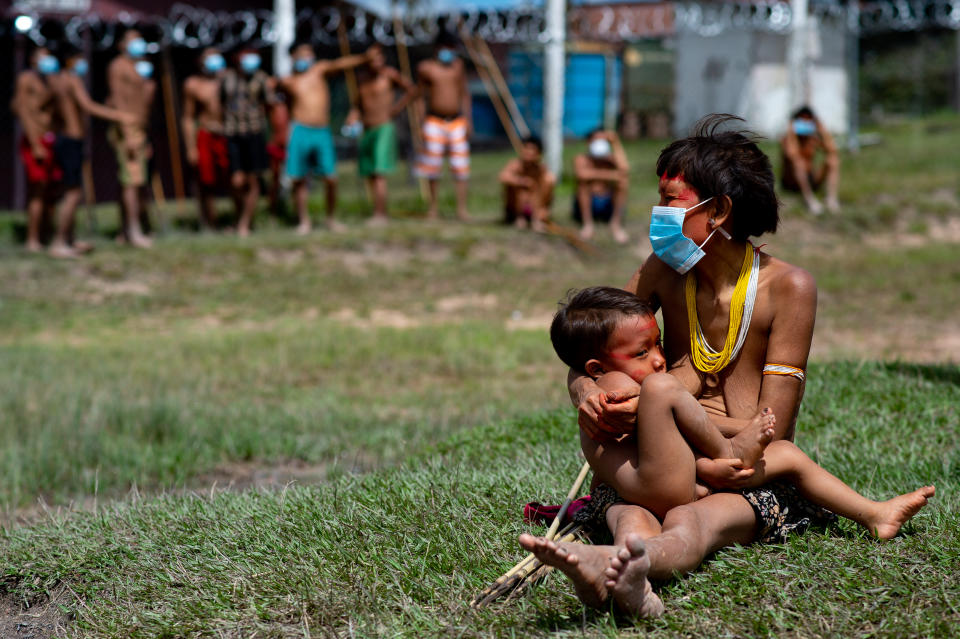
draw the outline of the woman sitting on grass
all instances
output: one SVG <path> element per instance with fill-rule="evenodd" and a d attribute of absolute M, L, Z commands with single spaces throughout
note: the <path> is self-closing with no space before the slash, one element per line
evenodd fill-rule
<path fill-rule="evenodd" d="M 773 439 L 793 440 L 816 313 L 816 287 L 809 273 L 755 249 L 747 238 L 776 230 L 779 216 L 770 161 L 746 133 L 719 130 L 736 117 L 712 115 L 700 122 L 694 135 L 670 144 L 658 158 L 660 205 L 652 211 L 650 238 L 654 251 L 626 286 L 653 310 L 662 309 L 666 368 L 699 403 L 728 438 L 748 428 L 761 407 L 769 407 L 777 417 Z M 707 555 L 723 547 L 755 541 L 781 542 L 790 534 L 833 519 L 833 515 L 809 503 L 789 484 L 773 483 L 759 488 L 711 494 L 667 511 L 661 519 L 645 508 L 624 502 L 609 486 L 594 486 L 592 505 L 613 533 L 613 546 L 560 544 L 523 534 L 519 543 L 545 563 L 557 567 L 574 582 L 578 596 L 586 605 L 603 606 L 611 599 L 624 611 L 637 617 L 662 615 L 663 604 L 651 589 L 649 579 L 664 580 L 695 569 Z M 570 371 L 570 394 L 578 409 L 585 451 L 592 467 L 606 466 L 608 474 L 630 473 L 637 456 L 636 443 L 620 436 L 647 428 L 639 414 L 636 393 L 605 392 L 583 371 Z M 714 479 L 732 491 L 744 488 L 753 472 L 730 465 L 728 477 Z M 658 415 L 670 427 L 677 428 L 675 415 Z M 710 344 L 723 345 L 718 352 Z"/>

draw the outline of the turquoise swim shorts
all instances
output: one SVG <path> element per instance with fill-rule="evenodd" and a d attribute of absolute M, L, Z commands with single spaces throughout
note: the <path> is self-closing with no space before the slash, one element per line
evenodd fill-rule
<path fill-rule="evenodd" d="M 310 175 L 333 176 L 336 170 L 336 158 L 332 135 L 328 127 L 315 127 L 293 122 L 291 126 L 287 150 L 286 173 L 291 179 L 300 179 Z"/>

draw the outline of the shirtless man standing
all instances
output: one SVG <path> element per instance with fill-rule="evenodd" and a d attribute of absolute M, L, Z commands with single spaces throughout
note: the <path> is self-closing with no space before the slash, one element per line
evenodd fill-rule
<path fill-rule="evenodd" d="M 424 151 L 419 160 L 416 172 L 417 176 L 429 179 L 429 198 L 428 219 L 438 218 L 437 197 L 437 181 L 441 174 L 444 154 L 449 149 L 451 171 L 456 181 L 457 215 L 462 220 L 470 219 L 467 208 L 467 193 L 470 163 L 469 156 L 469 138 L 472 134 L 473 125 L 472 120 L 471 97 L 467 84 L 465 64 L 456 54 L 456 41 L 450 33 L 442 30 L 435 41 L 435 58 L 422 61 L 416 68 L 420 92 L 423 97 L 420 108 L 423 125 Z"/>
<path fill-rule="evenodd" d="M 396 160 L 396 131 L 393 121 L 416 95 L 416 86 L 394 68 L 387 66 L 382 48 L 377 43 L 369 49 L 370 60 L 358 78 L 359 113 L 364 129 L 360 142 L 358 160 L 358 172 L 367 179 L 373 194 L 373 216 L 370 221 L 373 225 L 387 222 L 387 185 L 386 176 L 394 171 Z M 405 92 L 399 100 L 395 100 L 395 90 L 398 86 Z"/>
<path fill-rule="evenodd" d="M 838 190 L 840 165 L 838 151 L 830 133 L 809 107 L 804 106 L 794 113 L 785 136 L 781 139 L 782 161 L 782 186 L 787 190 L 801 193 L 809 211 L 815 215 L 822 213 L 824 207 L 814 194 L 825 182 L 826 188 L 825 204 L 828 211 L 835 213 L 839 211 Z M 819 168 L 815 166 L 816 153 L 823 151 L 823 161 Z"/>
<path fill-rule="evenodd" d="M 573 219 L 582 222 L 581 237 L 587 241 L 594 235 L 594 221 L 609 221 L 611 232 L 615 241 L 621 245 L 630 239 L 622 227 L 622 216 L 626 206 L 629 177 L 629 166 L 626 155 L 616 133 L 611 131 L 595 130 L 588 136 L 588 152 L 577 155 L 574 160 L 574 170 L 577 187 L 574 204 Z"/>
<path fill-rule="evenodd" d="M 135 124 L 121 124 L 113 128 L 108 136 L 115 149 L 118 165 L 118 176 L 122 189 L 121 208 L 124 233 L 120 236 L 133 246 L 148 249 L 153 243 L 143 232 L 141 226 L 141 212 L 146 210 L 142 190 L 147 180 L 147 163 L 152 151 L 147 136 L 147 129 L 150 113 L 156 90 L 156 82 L 150 79 L 153 73 L 153 64 L 143 58 L 147 52 L 147 43 L 136 29 L 131 29 L 125 32 L 119 44 L 120 54 L 108 65 L 109 106 L 134 117 Z"/>
<path fill-rule="evenodd" d="M 43 250 L 40 238 L 41 224 L 52 203 L 51 183 L 60 179 L 61 173 L 54 160 L 54 149 L 55 136 L 52 130 L 52 121 L 55 105 L 55 96 L 50 81 L 59 69 L 59 61 L 44 47 L 38 47 L 31 54 L 30 67 L 19 74 L 16 81 L 15 93 L 11 103 L 11 110 L 20 120 L 24 134 L 20 142 L 20 155 L 26 171 L 28 187 L 28 200 L 27 207 L 28 219 L 26 248 L 33 253 Z"/>
<path fill-rule="evenodd" d="M 519 228 L 525 228 L 529 225 L 534 231 L 540 231 L 549 217 L 556 178 L 542 162 L 542 143 L 539 138 L 531 136 L 523 140 L 520 157 L 510 160 L 498 176 L 504 188 L 505 222 L 513 224 Z"/>
<path fill-rule="evenodd" d="M 323 177 L 326 189 L 327 227 L 331 230 L 338 230 L 343 227 L 334 219 L 337 190 L 335 149 L 329 127 L 330 113 L 330 98 L 326 76 L 352 68 L 369 61 L 369 54 L 350 55 L 333 60 L 317 60 L 312 46 L 306 43 L 292 45 L 290 53 L 293 59 L 294 74 L 280 80 L 278 88 L 288 95 L 291 120 L 290 133 L 287 153 L 286 172 L 293 182 L 293 196 L 299 219 L 297 234 L 308 234 L 312 226 L 308 209 L 307 177 L 311 174 L 319 174 Z"/>
<path fill-rule="evenodd" d="M 214 48 L 203 49 L 198 61 L 201 73 L 186 78 L 183 88 L 183 107 L 181 121 L 188 163 L 196 169 L 201 226 L 211 229 L 215 228 L 214 188 L 224 182 L 228 169 L 227 141 L 223 133 L 223 111 L 220 98 L 220 83 L 225 64 L 222 54 Z"/>
<path fill-rule="evenodd" d="M 98 104 L 91 99 L 83 80 L 89 69 L 89 64 L 79 50 L 72 49 L 64 54 L 65 67 L 61 72 L 51 77 L 53 89 L 56 97 L 61 127 L 54 146 L 56 160 L 63 173 L 62 182 L 65 190 L 61 200 L 55 236 L 49 250 L 51 257 L 70 258 L 92 249 L 92 245 L 73 241 L 73 230 L 76 211 L 82 198 L 82 173 L 84 157 L 84 141 L 87 131 L 86 115 L 90 115 L 122 124 L 136 124 L 134 116 Z"/>

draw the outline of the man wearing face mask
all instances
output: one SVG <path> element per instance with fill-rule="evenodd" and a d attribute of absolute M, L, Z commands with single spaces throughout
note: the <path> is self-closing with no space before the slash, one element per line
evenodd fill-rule
<path fill-rule="evenodd" d="M 626 155 L 616 133 L 597 129 L 588 136 L 588 152 L 577 155 L 574 160 L 574 171 L 577 187 L 574 203 L 573 216 L 575 220 L 582 223 L 581 237 L 587 241 L 594 235 L 594 222 L 609 222 L 612 236 L 617 243 L 622 244 L 628 241 L 628 236 L 622 227 L 622 218 L 626 203 L 629 174 L 629 166 Z"/>
<path fill-rule="evenodd" d="M 467 208 L 467 192 L 470 166 L 469 141 L 473 128 L 471 102 L 464 63 L 456 54 L 456 40 L 448 31 L 441 30 L 435 42 L 435 58 L 421 61 L 417 68 L 419 91 L 423 99 L 418 103 L 423 127 L 423 140 L 424 148 L 416 168 L 416 174 L 429 181 L 428 219 L 438 218 L 437 197 L 437 183 L 442 171 L 444 155 L 448 153 L 450 166 L 456 184 L 457 214 L 462 221 L 470 218 Z"/>
<path fill-rule="evenodd" d="M 229 164 L 227 142 L 223 129 L 223 111 L 220 93 L 221 80 L 226 64 L 223 56 L 216 48 L 203 49 L 198 61 L 201 73 L 186 78 L 183 88 L 183 105 L 181 121 L 188 163 L 196 170 L 201 225 L 210 229 L 215 228 L 214 192 L 217 186 L 225 182 Z"/>
<path fill-rule="evenodd" d="M 833 213 L 839 212 L 838 191 L 840 165 L 838 151 L 830 133 L 809 107 L 803 106 L 793 114 L 787 132 L 781 140 L 782 160 L 782 184 L 784 189 L 801 193 L 808 210 L 815 215 L 822 214 L 824 207 L 814 194 L 824 184 L 826 188 L 825 202 L 827 210 Z M 821 165 L 817 166 L 817 153 L 823 154 Z"/>
<path fill-rule="evenodd" d="M 55 138 L 52 128 L 52 120 L 55 108 L 55 97 L 50 79 L 59 71 L 59 61 L 46 47 L 37 47 L 30 56 L 30 67 L 18 74 L 14 96 L 11 102 L 11 110 L 19 119 L 24 132 L 20 142 L 20 156 L 25 168 L 28 186 L 27 212 L 28 216 L 26 247 L 30 252 L 39 252 L 43 248 L 40 240 L 41 224 L 52 203 L 52 183 L 60 179 L 61 171 L 56 164 L 53 150 Z"/>
<path fill-rule="evenodd" d="M 94 102 L 87 91 L 84 79 L 89 69 L 89 64 L 78 49 L 69 49 L 63 54 L 64 68 L 60 72 L 51 76 L 51 84 L 55 94 L 61 126 L 54 147 L 54 153 L 57 163 L 63 172 L 62 181 L 64 192 L 61 200 L 55 236 L 49 250 L 51 257 L 70 258 L 93 249 L 91 245 L 73 240 L 75 214 L 82 197 L 82 173 L 84 158 L 84 141 L 87 131 L 87 116 L 90 115 L 124 125 L 136 124 L 136 118 L 132 115 Z"/>
<path fill-rule="evenodd" d="M 142 232 L 141 215 L 146 209 L 142 188 L 147 182 L 148 160 L 152 153 L 147 133 L 151 109 L 156 90 L 156 83 L 151 78 L 153 71 L 153 64 L 145 58 L 148 46 L 138 30 L 130 29 L 124 33 L 118 45 L 120 53 L 111 62 L 108 67 L 109 106 L 132 116 L 134 123 L 117 125 L 110 130 L 108 137 L 114 147 L 118 164 L 118 175 L 122 190 L 121 203 L 123 231 L 118 239 L 138 248 L 149 248 L 153 242 Z"/>
<path fill-rule="evenodd" d="M 231 176 L 230 180 L 239 215 L 237 234 L 242 237 L 249 235 L 251 223 L 260 194 L 259 176 L 268 168 L 269 163 L 264 136 L 268 106 L 276 101 L 272 79 L 260 68 L 262 62 L 259 54 L 254 48 L 244 47 L 234 55 L 235 67 L 226 71 L 220 84 L 220 98 L 224 108 L 224 132 L 227 138 Z"/>
<path fill-rule="evenodd" d="M 312 46 L 307 43 L 295 43 L 290 50 L 293 61 L 293 74 L 280 80 L 278 86 L 287 95 L 291 121 L 286 163 L 286 172 L 293 182 L 293 196 L 299 219 L 297 234 L 308 234 L 312 227 L 307 204 L 307 178 L 315 173 L 321 175 L 325 181 L 327 213 L 326 226 L 331 230 L 342 230 L 342 225 L 335 220 L 336 192 L 336 161 L 332 135 L 329 128 L 330 116 L 330 100 L 327 76 L 353 68 L 369 61 L 369 53 L 345 56 L 334 60 L 317 60 Z"/>

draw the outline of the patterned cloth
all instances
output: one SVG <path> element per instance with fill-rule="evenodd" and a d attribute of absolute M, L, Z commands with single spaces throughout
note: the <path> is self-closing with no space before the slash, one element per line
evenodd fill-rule
<path fill-rule="evenodd" d="M 463 115 L 449 120 L 433 115 L 427 115 L 423 125 L 424 150 L 419 159 L 415 172 L 418 178 L 438 179 L 442 171 L 444 154 L 449 150 L 449 159 L 451 170 L 455 179 L 460 180 L 468 179 L 470 169 L 469 142 L 467 136 L 467 120 Z"/>
<path fill-rule="evenodd" d="M 266 105 L 275 100 L 275 95 L 268 85 L 268 75 L 262 71 L 257 71 L 250 77 L 231 69 L 223 76 L 220 86 L 220 96 L 224 111 L 224 134 L 228 136 L 254 134 L 259 134 L 266 130 Z"/>
<path fill-rule="evenodd" d="M 761 487 L 740 491 L 753 508 L 758 519 L 759 529 L 757 540 L 763 543 L 784 543 L 791 533 L 801 534 L 811 526 L 822 528 L 837 522 L 837 516 L 831 512 L 810 502 L 800 495 L 793 485 L 781 482 L 774 482 Z"/>

